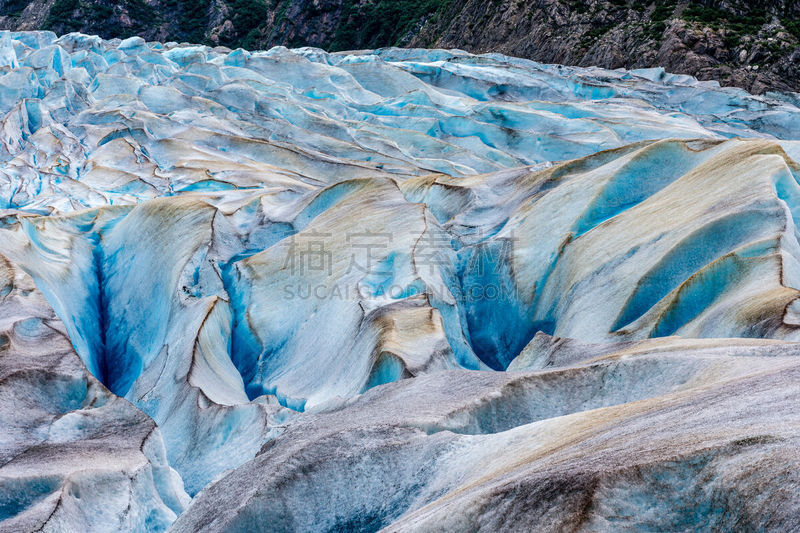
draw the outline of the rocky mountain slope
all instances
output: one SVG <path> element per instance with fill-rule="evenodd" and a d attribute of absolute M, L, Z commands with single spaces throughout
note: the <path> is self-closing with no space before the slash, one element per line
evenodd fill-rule
<path fill-rule="evenodd" d="M 150 40 L 184 41 L 253 49 L 284 45 L 292 47 L 309 45 L 333 50 L 403 46 L 459 48 L 472 52 L 498 52 L 543 62 L 612 68 L 635 68 L 661 66 L 671 72 L 688 74 L 760 93 L 769 90 L 800 90 L 800 3 L 796 0 L 767 0 L 757 3 L 740 0 L 591 0 L 584 2 L 569 0 L 362 0 L 126 0 L 108 3 L 97 0 L 5 0 L 0 2 L 0 29 L 48 29 L 60 33 L 79 31 L 108 38 L 138 35 Z"/>

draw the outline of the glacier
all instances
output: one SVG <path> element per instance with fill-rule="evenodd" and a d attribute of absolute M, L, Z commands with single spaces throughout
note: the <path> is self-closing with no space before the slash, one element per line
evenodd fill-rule
<path fill-rule="evenodd" d="M 0 531 L 553 531 L 800 530 L 800 420 L 796 410 L 800 388 L 800 95 L 775 93 L 760 96 L 656 69 L 626 71 L 546 65 L 496 54 L 473 55 L 457 50 L 389 49 L 332 53 L 310 48 L 251 51 L 46 32 L 1 32 L 0 41 L 0 491 Z"/>

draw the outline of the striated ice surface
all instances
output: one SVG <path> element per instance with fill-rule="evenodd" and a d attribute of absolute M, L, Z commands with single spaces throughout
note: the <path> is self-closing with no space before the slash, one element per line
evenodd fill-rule
<path fill-rule="evenodd" d="M 3 73 L 0 83 L 4 207 L 44 213 L 65 212 L 112 204 L 117 205 L 193 191 L 249 190 L 292 185 L 292 193 L 353 178 L 383 175 L 399 179 L 431 172 L 467 176 L 527 165 L 573 159 L 634 142 L 659 138 L 710 138 L 751 137 L 800 139 L 800 111 L 789 99 L 765 98 L 657 70 L 625 72 L 544 65 L 497 55 L 473 56 L 462 52 L 391 49 L 353 54 L 328 54 L 316 49 L 289 50 L 279 47 L 263 53 L 144 43 L 140 38 L 107 41 L 74 33 L 60 38 L 50 33 L 3 33 L 0 43 Z"/>
<path fill-rule="evenodd" d="M 331 54 L 311 48 L 257 52 L 41 32 L 1 33 L 0 47 L 0 422 L 0 531 L 378 531 L 564 531 L 800 530 L 799 456 L 800 342 L 800 96 L 786 94 L 759 96 L 655 69 L 632 71 L 561 67 L 501 56 L 439 50 L 391 49 Z"/>
<path fill-rule="evenodd" d="M 153 421 L 126 401 L 112 394 L 89 373 L 73 350 L 62 324 L 27 274 L 0 255 L 0 436 L 0 531 L 133 531 L 164 530 L 187 507 L 189 498 L 177 473 L 169 467 L 161 434 Z"/>

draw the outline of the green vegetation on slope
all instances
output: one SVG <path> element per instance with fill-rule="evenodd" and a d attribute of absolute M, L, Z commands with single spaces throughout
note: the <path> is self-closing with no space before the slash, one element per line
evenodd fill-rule
<path fill-rule="evenodd" d="M 737 47 L 745 35 L 755 35 L 768 21 L 767 10 L 761 5 L 746 5 L 740 14 L 727 9 L 706 5 L 702 3 L 691 3 L 683 13 L 683 18 L 689 21 L 698 22 L 716 29 L 723 28 L 729 31 L 726 40 L 726 45 L 730 47 Z"/>
<path fill-rule="evenodd" d="M 152 33 L 163 24 L 170 40 L 225 45 L 231 47 L 258 48 L 280 43 L 300 46 L 306 44 L 300 36 L 295 35 L 287 39 L 275 32 L 292 28 L 295 23 L 287 17 L 288 8 L 299 3 L 291 0 L 224 0 L 226 19 L 230 21 L 233 30 L 224 33 L 213 43 L 209 39 L 210 17 L 213 6 L 211 0 L 161 0 L 157 3 L 147 3 L 143 0 L 125 0 L 109 3 L 98 0 L 56 0 L 42 27 L 60 33 L 75 31 L 94 33 L 107 38 Z M 324 37 L 323 47 L 334 50 L 391 46 L 399 44 L 425 21 L 437 22 L 454 0 L 335 0 L 318 2 L 299 2 L 305 21 L 332 13 L 336 20 L 330 33 Z M 28 2 L 16 0 L 6 3 L 5 15 L 24 9 Z"/>
<path fill-rule="evenodd" d="M 426 18 L 433 17 L 432 23 L 445 12 L 453 0 L 373 0 L 363 5 L 355 0 L 344 0 L 342 7 L 340 22 L 334 37 L 328 48 L 334 51 L 357 48 L 375 48 L 399 45 L 404 37 Z"/>
<path fill-rule="evenodd" d="M 424 24 L 435 26 L 446 21 L 444 16 L 454 4 L 452 0 L 226 0 L 216 5 L 210 0 L 160 0 L 156 2 L 141 0 L 123 0 L 110 3 L 99 0 L 56 0 L 42 27 L 57 32 L 82 31 L 106 37 L 153 34 L 158 27 L 163 27 L 168 39 L 236 47 L 257 48 L 276 44 L 305 45 L 302 25 L 313 26 L 313 22 L 331 14 L 332 22 L 318 44 L 330 50 L 383 47 L 403 44 Z M 656 40 L 661 38 L 670 19 L 680 16 L 683 20 L 727 31 L 726 45 L 736 47 L 744 36 L 757 34 L 770 18 L 763 4 L 750 2 L 713 2 L 702 0 L 609 0 L 591 3 L 569 0 L 570 11 L 582 14 L 602 9 L 611 12 L 628 9 L 649 14 L 642 26 L 646 37 Z M 232 29 L 219 35 L 212 43 L 209 39 L 212 10 L 224 6 L 223 12 Z M 601 38 L 616 26 L 613 22 L 607 21 L 588 28 L 581 43 L 584 47 Z M 19 16 L 28 3 L 24 0 L 9 0 L 0 7 L 0 15 Z M 781 21 L 788 32 L 800 38 L 800 24 L 795 17 L 784 16 Z M 497 0 L 487 0 L 483 4 L 486 16 L 501 9 L 502 3 Z M 291 7 L 294 13 L 302 13 L 302 22 L 290 20 L 287 14 Z M 681 4 L 685 5 L 682 10 L 675 10 Z"/>
<path fill-rule="evenodd" d="M 43 24 L 42 28 L 61 34 L 76 31 L 98 34 L 104 37 L 126 37 L 143 33 L 150 27 L 158 25 L 159 18 L 154 8 L 146 4 L 144 0 L 126 0 L 109 5 L 105 2 L 94 2 L 87 0 L 56 0 Z M 120 21 L 123 17 L 131 23 L 121 26 Z"/>

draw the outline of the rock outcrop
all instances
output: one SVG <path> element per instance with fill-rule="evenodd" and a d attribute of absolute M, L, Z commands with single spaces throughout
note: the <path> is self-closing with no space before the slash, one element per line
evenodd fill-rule
<path fill-rule="evenodd" d="M 460 48 L 474 53 L 497 52 L 548 63 L 630 69 L 656 67 L 761 93 L 768 91 L 800 91 L 800 3 L 787 0 L 772 0 L 757 3 L 734 0 L 595 0 L 583 1 L 561 0 L 467 0 L 459 3 L 451 0 L 171 0 L 102 2 L 98 0 L 8 0 L 0 5 L 0 28 L 19 30 L 46 29 L 61 33 L 80 31 L 109 38 L 137 35 L 149 40 L 201 42 L 211 45 L 254 48 L 314 46 L 330 50 L 347 50 L 393 46 Z"/>

